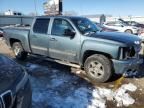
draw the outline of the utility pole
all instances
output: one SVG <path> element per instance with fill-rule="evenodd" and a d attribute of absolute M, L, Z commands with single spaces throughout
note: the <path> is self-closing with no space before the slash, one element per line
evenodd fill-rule
<path fill-rule="evenodd" d="M 59 0 L 59 15 L 62 15 L 63 9 L 63 5 L 62 0 Z"/>
<path fill-rule="evenodd" d="M 34 4 L 35 10 L 35 14 L 37 17 L 37 11 L 36 0 L 34 0 Z"/>

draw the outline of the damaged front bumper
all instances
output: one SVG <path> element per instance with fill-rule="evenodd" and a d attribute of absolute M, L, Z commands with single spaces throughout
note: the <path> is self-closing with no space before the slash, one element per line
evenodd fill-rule
<path fill-rule="evenodd" d="M 132 59 L 124 60 L 118 60 L 112 59 L 113 64 L 115 73 L 117 74 L 121 74 L 125 73 L 129 71 L 134 71 L 138 70 L 139 66 L 139 65 L 143 63 L 143 59 L 135 58 L 130 58 Z"/>

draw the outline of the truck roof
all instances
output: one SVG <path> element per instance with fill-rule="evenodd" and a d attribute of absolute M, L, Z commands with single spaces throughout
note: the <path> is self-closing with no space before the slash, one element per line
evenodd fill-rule
<path fill-rule="evenodd" d="M 86 17 L 78 16 L 68 16 L 58 15 L 56 16 L 37 16 L 34 18 L 48 18 L 52 17 L 57 18 L 66 18 L 71 19 L 80 18 L 84 18 Z"/>

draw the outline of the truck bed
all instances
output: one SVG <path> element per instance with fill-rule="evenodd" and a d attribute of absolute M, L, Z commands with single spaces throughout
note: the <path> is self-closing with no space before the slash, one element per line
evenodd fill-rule
<path fill-rule="evenodd" d="M 17 25 L 19 26 L 15 25 L 16 26 L 12 25 L 10 26 L 6 26 L 1 28 L 4 29 L 13 29 L 26 30 L 30 30 L 30 26 L 23 26 Z"/>
<path fill-rule="evenodd" d="M 20 41 L 23 46 L 25 50 L 25 51 L 30 52 L 29 39 L 29 37 L 30 27 L 19 26 L 15 27 L 13 26 L 11 27 L 5 27 L 4 30 L 4 36 L 7 41 L 6 41 L 9 47 L 10 46 L 11 48 L 12 44 L 11 46 L 11 40 L 15 39 Z"/>

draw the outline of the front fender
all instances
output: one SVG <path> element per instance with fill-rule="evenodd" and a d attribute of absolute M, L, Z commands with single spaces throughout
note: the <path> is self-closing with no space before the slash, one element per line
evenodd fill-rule
<path fill-rule="evenodd" d="M 82 63 L 85 52 L 90 51 L 95 51 L 101 53 L 107 54 L 111 56 L 113 59 L 117 59 L 118 58 L 119 46 L 111 43 L 101 42 L 93 40 L 88 40 L 87 42 L 87 40 L 83 42 L 81 50 L 81 63 Z"/>

